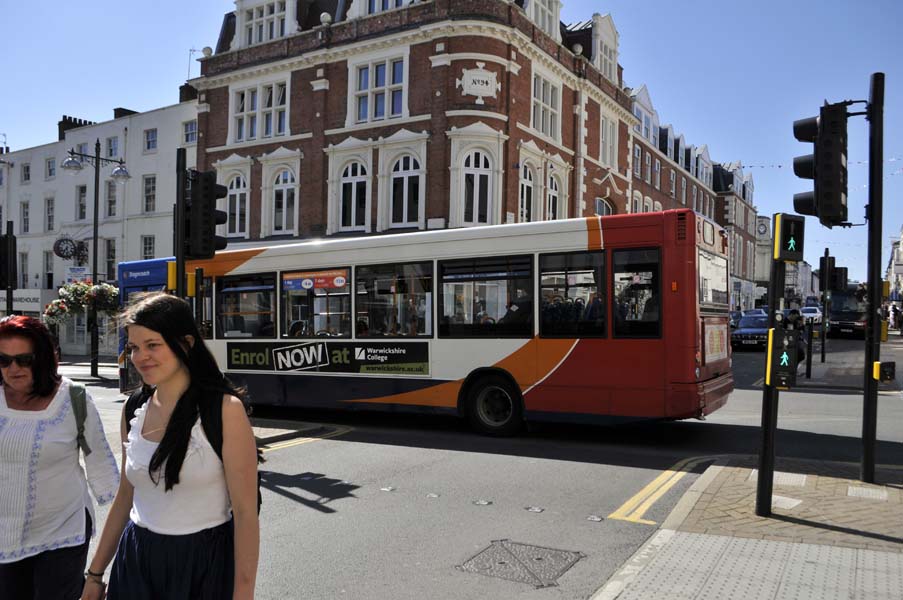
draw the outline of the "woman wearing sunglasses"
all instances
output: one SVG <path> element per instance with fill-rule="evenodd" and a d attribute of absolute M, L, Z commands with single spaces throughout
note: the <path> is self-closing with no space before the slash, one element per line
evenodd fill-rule
<path fill-rule="evenodd" d="M 0 597 L 20 600 L 77 599 L 82 591 L 89 541 L 93 532 L 94 510 L 88 488 L 100 505 L 113 500 L 119 481 L 119 470 L 104 434 L 101 420 L 91 398 L 85 393 L 83 428 L 86 475 L 79 463 L 79 422 L 70 392 L 74 383 L 59 375 L 54 343 L 46 327 L 37 319 L 23 316 L 0 318 L 0 488 Z"/>

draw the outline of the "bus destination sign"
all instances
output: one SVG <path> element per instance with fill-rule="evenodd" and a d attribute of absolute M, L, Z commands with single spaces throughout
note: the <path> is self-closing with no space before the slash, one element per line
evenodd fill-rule
<path fill-rule="evenodd" d="M 406 375 L 429 376 L 429 344 L 425 342 L 394 343 L 384 342 L 311 340 L 299 343 L 270 342 L 227 343 L 227 370 L 283 372 L 307 372 Z"/>

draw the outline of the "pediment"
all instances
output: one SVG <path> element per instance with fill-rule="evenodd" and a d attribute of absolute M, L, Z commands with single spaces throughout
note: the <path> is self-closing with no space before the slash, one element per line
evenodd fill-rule
<path fill-rule="evenodd" d="M 250 165 L 251 161 L 251 156 L 241 156 L 234 153 L 226 158 L 219 161 L 214 162 L 213 165 L 217 170 L 224 168 L 235 168 Z"/>
<path fill-rule="evenodd" d="M 290 160 L 295 159 L 295 160 L 303 158 L 303 152 L 299 150 L 290 150 L 281 145 L 279 148 L 267 154 L 261 155 L 259 159 L 262 161 L 271 161 Z"/>

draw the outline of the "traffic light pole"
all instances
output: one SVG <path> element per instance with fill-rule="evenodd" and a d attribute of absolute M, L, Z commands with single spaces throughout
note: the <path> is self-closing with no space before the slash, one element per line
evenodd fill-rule
<path fill-rule="evenodd" d="M 866 342 L 862 434 L 861 481 L 872 484 L 875 480 L 875 459 L 878 382 L 873 376 L 873 364 L 880 360 L 880 334 L 881 320 L 879 314 L 881 302 L 881 249 L 883 210 L 883 153 L 884 73 L 872 73 L 869 106 L 866 114 L 869 124 L 869 202 L 867 211 L 868 221 L 868 315 Z"/>
<path fill-rule="evenodd" d="M 826 357 L 827 324 L 829 316 L 828 293 L 831 286 L 830 277 L 828 268 L 821 269 L 820 278 L 822 282 L 822 313 L 820 331 L 821 363 L 825 363 Z M 824 261 L 826 268 L 829 263 L 829 249 L 825 247 L 824 256 Z"/>
<path fill-rule="evenodd" d="M 759 516 L 766 517 L 771 516 L 771 501 L 773 489 L 774 458 L 775 452 L 774 448 L 777 423 L 779 392 L 776 386 L 767 377 L 763 389 L 763 399 L 761 423 L 761 442 L 758 469 L 756 504 L 755 512 Z M 769 331 L 774 331 L 776 327 L 776 315 L 779 308 L 778 298 L 783 297 L 786 272 L 786 263 L 782 260 L 772 260 L 768 294 L 769 302 Z M 770 348 L 766 353 L 766 372 L 770 367 L 771 353 Z"/>
<path fill-rule="evenodd" d="M 186 295 L 185 284 L 185 223 L 186 205 L 185 190 L 187 181 L 186 158 L 186 150 L 180 147 L 177 151 L 176 164 L 177 177 L 176 188 L 176 202 L 174 210 L 175 216 L 175 229 L 174 252 L 176 267 L 176 296 L 183 299 Z"/>

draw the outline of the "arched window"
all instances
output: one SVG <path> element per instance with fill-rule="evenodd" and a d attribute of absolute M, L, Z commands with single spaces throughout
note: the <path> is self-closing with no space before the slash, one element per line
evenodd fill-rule
<path fill-rule="evenodd" d="M 243 236 L 247 234 L 248 196 L 248 192 L 246 180 L 243 176 L 239 175 L 232 178 L 228 186 L 227 229 L 227 234 L 231 236 Z"/>
<path fill-rule="evenodd" d="M 463 223 L 466 226 L 490 224 L 490 199 L 492 174 L 489 156 L 481 150 L 475 150 L 467 155 L 464 161 L 464 210 Z"/>
<path fill-rule="evenodd" d="M 348 230 L 361 230 L 366 228 L 367 186 L 367 172 L 365 166 L 359 162 L 352 162 L 344 168 L 341 179 L 341 189 L 340 228 Z"/>
<path fill-rule="evenodd" d="M 296 212 L 295 201 L 295 177 L 289 170 L 282 170 L 276 175 L 274 183 L 273 212 L 273 233 L 293 232 L 295 228 L 295 216 Z"/>
<path fill-rule="evenodd" d="M 656 212 L 661 212 L 663 209 L 662 205 L 660 202 L 656 201 L 657 202 L 654 202 L 653 210 Z"/>
<path fill-rule="evenodd" d="M 391 226 L 417 226 L 419 222 L 420 208 L 420 189 L 421 181 L 420 164 L 418 160 L 411 156 L 404 156 L 396 161 L 392 169 L 391 192 Z"/>
<path fill-rule="evenodd" d="M 546 218 L 549 220 L 557 220 L 560 215 L 559 186 L 557 178 L 550 175 L 547 196 Z"/>
<path fill-rule="evenodd" d="M 533 171 L 526 163 L 521 170 L 521 175 L 519 193 L 519 215 L 518 222 L 529 222 L 533 220 L 533 203 L 534 193 L 533 182 L 534 180 Z"/>
<path fill-rule="evenodd" d="M 600 198 L 595 198 L 595 214 L 598 216 L 605 216 L 615 214 L 611 205 L 607 200 Z"/>
<path fill-rule="evenodd" d="M 637 213 L 641 212 L 642 197 L 640 193 L 635 191 L 633 196 L 632 209 L 631 213 Z"/>
<path fill-rule="evenodd" d="M 647 197 L 644 201 L 643 208 L 643 212 L 652 212 L 653 208 L 652 201 L 651 199 Z"/>

